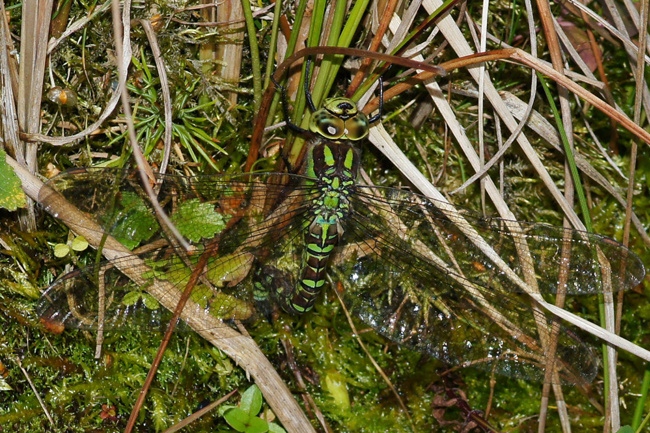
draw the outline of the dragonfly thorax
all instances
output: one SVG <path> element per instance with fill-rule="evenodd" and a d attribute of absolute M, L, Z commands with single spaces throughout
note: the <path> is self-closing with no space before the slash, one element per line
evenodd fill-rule
<path fill-rule="evenodd" d="M 345 142 L 332 142 L 324 140 L 317 140 L 311 144 L 308 151 L 305 175 L 316 180 L 322 181 L 334 176 L 338 177 L 344 186 L 355 180 L 358 174 L 360 159 L 359 151 L 349 141 Z"/>
<path fill-rule="evenodd" d="M 308 176 L 314 180 L 309 180 L 308 185 L 313 186 L 312 210 L 319 223 L 337 224 L 339 219 L 344 218 L 350 211 L 349 201 L 350 189 L 354 185 L 359 166 L 359 152 L 350 142 L 336 143 L 322 141 L 313 145 L 309 150 L 306 171 Z"/>

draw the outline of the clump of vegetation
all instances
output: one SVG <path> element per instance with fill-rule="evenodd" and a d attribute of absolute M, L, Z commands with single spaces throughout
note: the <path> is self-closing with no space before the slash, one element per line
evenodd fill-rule
<path fill-rule="evenodd" d="M 382 76 L 385 90 L 381 123 L 400 150 L 373 134 L 362 150 L 363 181 L 386 187 L 417 189 L 427 195 L 425 178 L 462 207 L 505 218 L 579 228 L 624 242 L 648 264 L 648 243 L 644 220 L 648 207 L 647 108 L 636 91 L 647 87 L 642 70 L 635 69 L 635 48 L 645 39 L 633 34 L 623 42 L 604 29 L 597 18 L 566 5 L 551 8 L 563 46 L 554 44 L 545 15 L 517 3 L 491 2 L 486 16 L 472 4 L 448 1 L 448 10 L 409 9 L 389 3 L 374 11 L 368 2 L 255 4 L 232 2 L 233 16 L 200 4 L 137 3 L 121 24 L 130 52 L 117 47 L 109 5 L 61 2 L 46 19 L 26 5 L 7 6 L 2 60 L 4 95 L 13 94 L 20 124 L 2 116 L 7 165 L 2 165 L 0 280 L 0 431 L 123 431 L 160 344 L 169 315 L 125 314 L 131 320 L 104 333 L 84 328 L 85 310 L 73 319 L 80 329 L 64 330 L 60 318 L 39 310 L 41 292 L 66 273 L 83 268 L 90 279 L 119 270 L 127 259 L 115 259 L 113 271 L 99 265 L 112 248 L 105 236 L 78 236 L 93 218 L 128 250 L 135 250 L 149 268 L 134 277 L 166 279 L 183 289 L 200 254 L 214 239 L 227 257 L 238 257 L 238 246 L 250 238 L 230 226 L 247 217 L 258 228 L 291 197 L 292 188 L 269 182 L 283 177 L 259 173 L 255 182 L 237 175 L 244 172 L 304 174 L 305 137 L 296 130 L 308 127 L 311 113 L 303 87 L 306 74 L 304 56 L 287 66 L 282 61 L 307 46 L 313 66 L 311 92 L 317 109 L 328 96 L 347 95 L 357 102 L 367 90 L 375 97 L 366 107 L 377 108 L 379 91 L 370 89 Z M 498 364 L 471 357 L 472 345 L 467 344 L 468 359 L 445 359 L 446 346 L 412 351 L 421 335 L 403 329 L 403 308 L 375 327 L 368 314 L 350 318 L 337 296 L 353 278 L 391 296 L 416 293 L 431 270 L 413 268 L 392 287 L 379 266 L 363 264 L 364 255 L 354 250 L 346 277 L 340 264 L 332 265 L 330 284 L 311 312 L 290 316 L 267 300 L 299 273 L 300 254 L 286 249 L 303 239 L 297 228 L 273 227 L 294 235 L 296 240 L 274 239 L 268 254 L 283 271 L 274 274 L 270 296 L 254 279 L 260 256 L 235 269 L 219 258 L 211 261 L 190 300 L 207 309 L 227 305 L 227 331 L 184 325 L 173 335 L 136 422 L 137 431 L 164 431 L 216 400 L 221 405 L 185 426 L 186 431 L 351 431 L 529 431 L 543 421 L 546 431 L 562 431 L 568 421 L 581 431 L 601 431 L 627 424 L 638 430 L 645 415 L 649 373 L 637 353 L 619 352 L 615 379 L 606 368 L 593 383 L 553 389 L 558 410 L 543 418 L 547 401 L 540 381 L 532 381 Z M 183 247 L 154 214 L 136 176 L 106 185 L 107 196 L 76 190 L 67 194 L 85 213 L 61 214 L 38 193 L 27 203 L 20 188 L 31 191 L 17 165 L 39 167 L 38 174 L 50 178 L 61 171 L 82 167 L 135 168 L 137 151 L 144 155 L 139 168 L 166 175 L 168 189 L 152 184 L 162 207 L 172 212 L 172 224 L 195 250 L 169 258 Z M 647 283 L 634 288 L 630 281 L 616 301 L 619 332 L 638 347 L 648 347 Z M 605 316 L 603 300 L 592 294 L 570 297 L 563 308 L 599 324 Z M 393 200 L 393 216 L 416 215 L 404 233 L 422 233 L 430 206 Z M 160 312 L 169 306 L 146 285 L 128 290 L 126 309 L 141 305 Z M 563 338 L 599 347 L 600 341 L 563 323 Z M 447 305 L 463 305 L 456 299 L 421 298 L 422 307 L 444 312 Z M 264 358 L 247 358 L 250 346 L 237 346 L 244 325 Z M 283 101 L 296 128 L 269 129 L 260 141 L 260 129 L 284 120 Z M 617 26 L 639 26 L 638 12 L 630 10 L 611 20 Z M 478 45 L 484 28 L 486 58 L 456 59 Z M 561 55 L 570 60 L 568 70 L 542 81 L 535 74 L 551 75 L 547 61 L 563 68 Z M 498 275 L 500 270 L 469 261 L 476 276 Z M 417 65 L 371 55 L 372 50 L 423 62 Z M 453 246 L 459 232 L 451 227 L 437 234 Z M 474 226 L 496 232 L 491 219 L 478 217 Z M 494 155 L 500 155 L 488 171 L 465 185 Z M 128 92 L 129 116 L 118 98 L 122 83 Z M 359 59 L 327 47 L 357 47 Z M 284 101 L 270 80 L 274 71 L 289 101 Z M 433 66 L 444 65 L 447 74 L 431 85 L 422 80 L 444 73 Z M 529 296 L 516 294 L 512 305 L 530 304 Z M 514 139 L 510 132 L 523 118 L 528 122 Z M 283 402 L 291 401 L 305 418 L 302 422 Z M 562 193 L 575 188 L 576 199 L 563 202 Z M 19 69 L 9 43 L 14 43 L 23 63 Z M 234 291 L 233 295 L 212 295 L 211 287 Z M 242 303 L 242 288 L 257 299 Z M 110 291 L 124 281 L 107 278 Z M 485 325 L 498 333 L 512 326 Z M 243 217 L 236 209 L 259 209 Z M 400 32 L 386 25 L 401 20 Z M 548 300 L 557 301 L 562 296 L 546 292 Z M 22 91 L 7 93 L 13 81 Z M 270 375 L 285 384 L 263 382 Z M 486 288 L 495 287 L 491 278 L 484 277 Z M 460 368 L 465 360 L 479 368 Z M 615 111 L 617 104 L 632 120 Z M 511 265 L 515 255 L 502 258 Z"/>

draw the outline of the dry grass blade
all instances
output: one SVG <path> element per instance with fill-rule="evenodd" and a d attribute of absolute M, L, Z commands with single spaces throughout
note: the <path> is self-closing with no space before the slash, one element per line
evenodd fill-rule
<path fill-rule="evenodd" d="M 617 202 L 623 206 L 627 206 L 626 200 L 611 182 L 590 164 L 587 158 L 580 153 L 575 153 L 576 163 L 581 172 L 585 174 L 615 198 Z M 534 110 L 527 119 L 527 126 L 552 146 L 559 152 L 562 152 L 560 138 L 555 128 L 542 116 Z M 526 108 L 525 104 L 514 95 L 508 92 L 502 92 L 503 100 L 517 119 L 523 119 Z M 650 247 L 650 239 L 639 217 L 632 211 L 631 216 L 631 220 L 645 244 Z M 469 92 L 464 92 L 466 96 Z"/>
<path fill-rule="evenodd" d="M 561 54 L 555 31 L 554 21 L 547 3 L 542 1 L 538 3 L 542 11 L 542 21 L 546 30 L 547 41 L 550 46 L 551 57 L 553 58 L 555 67 L 559 72 L 552 71 L 547 65 L 542 65 L 535 57 L 519 51 L 511 58 L 526 59 L 525 63 L 550 76 L 567 89 L 578 94 L 618 121 L 623 120 L 625 126 L 648 142 L 648 134 L 639 127 L 637 122 L 632 122 L 614 108 L 605 103 L 593 95 L 586 92 L 574 83 L 564 77 L 564 67 L 562 63 Z M 522 138 L 520 142 L 529 158 L 540 174 L 544 181 L 576 228 L 583 229 L 582 225 L 571 209 L 571 191 L 568 192 L 569 201 L 564 201 L 559 192 L 553 184 L 544 167 L 539 161 L 533 149 L 526 140 Z M 471 146 L 464 146 L 465 140 L 462 128 L 457 123 L 454 115 L 445 104 L 445 100 L 433 84 L 434 100 L 443 113 L 447 123 L 455 133 L 457 139 L 479 175 L 471 178 L 476 179 L 484 172 L 479 169 L 481 165 Z M 456 50 L 459 55 L 469 55 L 471 51 L 449 18 L 440 23 L 440 27 Z M 489 88 L 488 93 L 492 96 L 491 101 L 498 113 L 510 129 L 514 129 L 508 110 L 503 110 L 494 90 Z M 562 111 L 566 131 L 572 131 L 572 119 L 566 91 L 562 100 Z M 397 159 L 390 158 L 402 170 L 413 183 L 413 178 L 408 175 L 420 178 L 408 164 L 401 165 L 406 161 L 401 158 Z M 496 189 L 492 188 L 491 198 L 497 201 L 497 207 L 503 217 L 508 212 L 502 200 L 498 195 Z M 469 70 L 479 84 L 479 95 L 483 82 L 483 75 L 474 69 Z M 612 408 L 612 424 L 616 430 L 619 425 L 617 408 Z M 570 431 L 570 426 L 565 410 L 561 412 L 564 431 Z M 612 325 L 613 310 L 610 303 L 608 324 Z M 612 338 L 616 338 L 613 326 L 608 326 L 608 333 Z M 378 135 L 371 134 L 371 140 L 377 145 L 380 140 Z M 617 401 L 617 395 L 610 395 L 610 401 Z M 393 149 L 392 144 L 389 146 L 393 155 L 400 150 Z M 387 145 L 383 143 L 379 147 L 384 153 Z M 445 67 L 451 70 L 451 63 L 446 63 Z M 615 382 L 610 384 L 610 388 L 616 388 Z M 544 430 L 543 420 L 540 426 L 540 431 Z M 434 3 L 429 10 L 439 5 Z M 610 375 L 611 380 L 615 380 L 615 375 Z M 560 396 L 561 391 L 557 389 L 556 394 Z M 527 119 L 527 114 L 519 118 Z M 427 194 L 431 185 L 427 185 Z M 482 107 L 479 103 L 479 114 Z M 638 353 L 645 352 L 640 348 L 634 349 L 641 349 Z M 569 132 L 569 138 L 573 135 Z M 609 357 L 613 360 L 611 353 Z M 425 191 L 419 186 L 420 190 Z"/>
<path fill-rule="evenodd" d="M 53 419 L 50 414 L 50 413 L 45 404 L 39 392 L 35 387 L 28 373 L 23 366 L 19 358 L 16 356 L 15 361 L 26 378 L 39 403 L 47 417 L 51 425 L 54 426 L 55 424 Z"/>
<path fill-rule="evenodd" d="M 163 174 L 166 173 L 172 146 L 172 105 L 167 75 L 166 66 L 161 54 L 159 46 L 157 42 L 155 33 L 150 20 L 139 20 L 144 29 L 150 44 L 153 55 L 155 60 L 160 81 L 160 87 L 162 92 L 164 105 L 164 114 L 165 126 L 163 138 L 164 146 L 163 158 L 161 163 L 159 173 Z"/>
<path fill-rule="evenodd" d="M 225 40 L 218 44 L 215 51 L 212 53 L 202 51 L 202 55 L 205 55 L 204 60 L 218 60 L 223 63 L 217 67 L 217 73 L 225 82 L 229 83 L 235 88 L 238 86 L 241 69 L 243 48 L 244 32 L 244 26 L 243 24 L 244 14 L 241 1 L 235 1 L 227 0 L 217 6 L 216 20 L 220 22 L 228 22 L 233 24 L 226 26 L 221 29 L 225 35 Z M 233 106 L 237 103 L 237 92 L 229 92 L 227 98 Z M 208 46 L 205 50 L 209 50 Z"/>
<path fill-rule="evenodd" d="M 25 133 L 35 133 L 39 131 L 41 123 L 40 110 L 47 53 L 47 42 L 52 10 L 52 0 L 28 2 L 23 4 L 21 54 L 17 107 L 18 121 Z M 27 142 L 16 151 L 23 153 L 27 169 L 34 173 L 37 169 L 37 147 L 36 143 Z M 36 230 L 34 203 L 28 200 L 26 212 L 20 216 L 23 229 L 32 231 Z"/>
<path fill-rule="evenodd" d="M 0 110 L 0 121 L 3 138 L 6 148 L 10 153 L 14 154 L 20 164 L 26 165 L 24 152 L 23 151 L 24 146 L 19 137 L 19 128 L 18 119 L 14 103 L 16 99 L 14 82 L 16 69 L 11 67 L 12 60 L 10 53 L 12 46 L 9 29 L 5 19 L 0 24 L 0 44 L 2 44 L 0 50 L 0 102 L 3 106 Z M 0 15 L 5 16 L 5 11 L 3 3 L 0 8 Z"/>
<path fill-rule="evenodd" d="M 562 53 L 557 34 L 555 30 L 554 22 L 549 2 L 544 0 L 539 0 L 537 3 L 553 68 L 561 73 L 564 69 Z M 563 127 L 566 132 L 567 143 L 570 149 L 574 150 L 573 137 L 573 126 L 571 108 L 569 102 L 569 94 L 566 88 L 559 86 L 558 91 Z M 571 427 L 568 419 L 568 415 L 560 387 L 554 387 L 554 391 L 558 402 L 558 407 L 563 431 L 567 433 L 571 431 Z M 565 186 L 564 195 L 569 203 L 573 203 L 575 199 L 574 186 L 567 163 L 565 161 Z M 545 388 L 544 397 L 542 403 L 541 415 L 546 414 L 546 407 L 548 403 L 548 392 L 546 384 L 549 381 L 545 381 Z M 546 416 L 541 416 L 539 424 L 539 432 L 545 431 Z M 565 226 L 569 226 L 566 217 L 564 221 Z M 563 304 L 564 297 L 558 297 L 558 302 L 561 298 Z M 565 254 L 563 246 L 563 255 Z M 558 305 L 560 308 L 564 305 Z M 555 351 L 554 345 L 552 350 Z"/>

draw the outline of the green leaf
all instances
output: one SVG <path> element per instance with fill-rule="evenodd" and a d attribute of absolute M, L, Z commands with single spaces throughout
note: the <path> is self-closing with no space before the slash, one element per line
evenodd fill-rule
<path fill-rule="evenodd" d="M 148 259 L 144 261 L 151 270 L 143 272 L 143 277 L 147 279 L 151 279 L 155 278 L 163 280 L 171 281 L 181 287 L 186 285 L 191 275 L 192 270 L 186 266 L 182 259 L 176 255 L 166 260 L 152 260 Z"/>
<path fill-rule="evenodd" d="M 287 431 L 277 424 L 273 423 L 269 423 L 269 432 L 274 433 L 287 433 L 285 432 Z"/>
<path fill-rule="evenodd" d="M 223 415 L 226 421 L 231 427 L 240 432 L 244 432 L 246 429 L 251 418 L 249 414 L 239 408 L 232 408 Z"/>
<path fill-rule="evenodd" d="M 139 301 L 142 296 L 142 293 L 138 291 L 128 292 L 124 297 L 123 296 L 122 303 L 127 306 L 131 306 L 135 304 Z"/>
<path fill-rule="evenodd" d="M 254 254 L 248 253 L 236 253 L 226 255 L 211 263 L 206 275 L 209 281 L 217 287 L 223 287 L 227 284 L 229 286 L 234 286 L 240 283 L 248 274 L 255 258 Z"/>
<path fill-rule="evenodd" d="M 617 432 L 618 433 L 635 433 L 635 431 L 631 426 L 627 425 L 626 426 L 622 426 Z"/>
<path fill-rule="evenodd" d="M 250 433 L 263 433 L 268 431 L 269 427 L 267 422 L 257 417 L 253 416 L 239 408 L 233 408 L 224 414 L 224 417 L 227 423 L 234 429 L 239 432 Z"/>
<path fill-rule="evenodd" d="M 221 416 L 225 418 L 225 414 L 229 411 L 237 407 L 238 406 L 230 405 L 222 405 L 217 408 L 218 412 Z"/>
<path fill-rule="evenodd" d="M 245 432 L 248 433 L 263 433 L 269 431 L 269 426 L 267 422 L 257 417 L 252 417 L 249 424 Z"/>
<path fill-rule="evenodd" d="M 204 308 L 210 307 L 210 314 L 215 317 L 221 319 L 232 319 L 245 320 L 249 318 L 254 314 L 254 310 L 249 303 L 221 291 L 215 292 L 210 288 L 200 284 L 195 287 L 192 292 L 190 298 L 199 305 Z"/>
<path fill-rule="evenodd" d="M 180 204 L 177 210 L 172 216 L 172 221 L 182 235 L 192 242 L 197 242 L 204 238 L 208 239 L 213 237 L 224 229 L 226 222 L 223 216 L 214 210 L 214 206 L 208 203 L 203 203 L 197 199 L 192 199 Z"/>
<path fill-rule="evenodd" d="M 41 294 L 39 289 L 33 285 L 28 276 L 23 272 L 19 272 L 14 270 L 7 266 L 4 270 L 6 273 L 10 274 L 14 281 L 7 279 L 0 280 L 0 284 L 25 297 L 32 299 L 37 299 Z"/>
<path fill-rule="evenodd" d="M 21 187 L 21 182 L 12 169 L 6 162 L 6 154 L 4 150 L 0 148 L 0 207 L 14 212 L 17 208 L 22 208 L 26 206 L 26 198 L 24 192 Z"/>
<path fill-rule="evenodd" d="M 241 409 L 247 412 L 252 416 L 256 416 L 260 412 L 262 405 L 262 396 L 261 392 L 257 386 L 253 383 L 242 395 L 240 405 Z"/>
<path fill-rule="evenodd" d="M 89 245 L 86 239 L 82 236 L 78 236 L 73 239 L 72 244 L 71 246 L 74 251 L 83 251 L 87 249 Z"/>
<path fill-rule="evenodd" d="M 151 295 L 147 293 L 142 293 L 141 296 L 144 304 L 147 308 L 151 310 L 155 310 L 159 308 L 160 305 L 158 301 Z"/>
<path fill-rule="evenodd" d="M 330 371 L 324 376 L 323 388 L 328 391 L 337 406 L 339 406 L 342 410 L 346 411 L 350 409 L 351 405 L 346 383 L 345 376 L 335 371 Z"/>
<path fill-rule="evenodd" d="M 147 207 L 141 197 L 133 192 L 126 191 L 121 193 L 120 208 L 115 216 L 114 221 L 109 215 L 104 222 L 112 226 L 111 232 L 113 236 L 130 249 L 137 247 L 140 243 L 149 239 L 157 231 L 158 227 L 157 221 L 151 210 Z"/>
<path fill-rule="evenodd" d="M 150 399 L 153 409 L 151 412 L 154 422 L 154 431 L 162 431 L 168 426 L 170 415 L 167 411 L 168 406 L 164 393 L 158 391 L 150 390 L 148 397 Z"/>
<path fill-rule="evenodd" d="M 12 389 L 10 385 L 8 384 L 4 378 L 0 376 L 0 391 L 12 391 Z"/>
<path fill-rule="evenodd" d="M 60 243 L 55 245 L 54 249 L 54 253 L 55 257 L 60 258 L 62 258 L 66 256 L 70 253 L 70 248 L 69 246 L 65 244 Z"/>

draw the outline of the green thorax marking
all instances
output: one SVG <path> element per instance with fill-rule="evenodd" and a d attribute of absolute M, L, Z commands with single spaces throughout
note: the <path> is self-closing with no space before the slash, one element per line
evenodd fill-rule
<path fill-rule="evenodd" d="M 305 175 L 311 179 L 304 183 L 311 188 L 312 196 L 310 210 L 312 216 L 305 223 L 305 247 L 303 251 L 300 278 L 292 293 L 281 294 L 284 308 L 290 312 L 301 313 L 309 311 L 313 305 L 324 284 L 325 273 L 330 256 L 343 234 L 343 229 L 340 222 L 352 212 L 349 199 L 359 169 L 360 159 L 359 151 L 353 143 L 368 136 L 369 121 L 365 114 L 359 111 L 353 101 L 345 98 L 334 98 L 326 101 L 323 108 L 313 113 L 309 130 L 317 135 L 309 144 L 306 160 Z"/>

